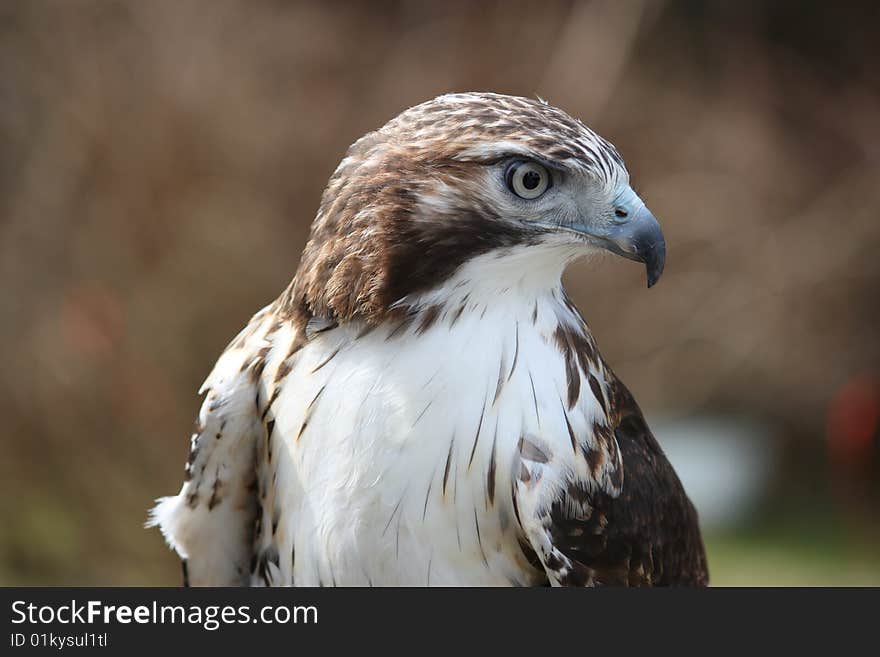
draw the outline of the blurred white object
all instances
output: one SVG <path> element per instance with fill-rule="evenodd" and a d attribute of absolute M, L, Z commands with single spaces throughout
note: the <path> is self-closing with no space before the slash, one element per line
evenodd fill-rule
<path fill-rule="evenodd" d="M 777 449 L 777 442 L 769 427 L 755 421 L 738 417 L 712 416 L 673 417 L 648 416 L 649 424 L 699 513 L 701 526 L 705 529 L 722 529 L 746 520 L 755 509 L 766 492 L 773 472 Z"/>

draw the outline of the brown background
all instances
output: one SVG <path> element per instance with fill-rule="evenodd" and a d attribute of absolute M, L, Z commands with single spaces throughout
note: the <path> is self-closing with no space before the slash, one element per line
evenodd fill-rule
<path fill-rule="evenodd" d="M 617 258 L 571 268 L 566 280 L 607 358 L 648 412 L 758 419 L 778 439 L 782 452 L 769 494 L 745 525 L 707 537 L 716 583 L 878 583 L 877 402 L 880 247 L 880 14 L 869 6 L 829 9 L 820 2 L 567 2 L 317 3 L 155 1 L 2 2 L 0 8 L 0 411 L 4 420 L 0 440 L 0 584 L 176 584 L 179 567 L 155 530 L 141 529 L 153 497 L 177 491 L 199 387 L 219 352 L 255 310 L 276 296 L 293 273 L 324 183 L 350 142 L 409 106 L 446 91 L 481 90 L 540 96 L 569 111 L 615 143 L 627 161 L 635 186 L 662 222 L 670 247 L 663 282 L 648 292 L 640 268 Z M 827 443 L 840 422 L 858 444 L 839 449 Z M 858 401 L 829 416 L 835 398 Z"/>

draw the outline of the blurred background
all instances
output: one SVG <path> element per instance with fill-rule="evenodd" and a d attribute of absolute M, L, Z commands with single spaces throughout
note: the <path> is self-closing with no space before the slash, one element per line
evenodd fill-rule
<path fill-rule="evenodd" d="M 701 512 L 714 585 L 880 585 L 880 256 L 880 5 L 810 2 L 442 2 L 299 3 L 268 0 L 6 1 L 0 3 L 0 380 L 0 584 L 177 585 L 180 565 L 156 531 L 141 528 L 153 498 L 179 490 L 200 385 L 219 353 L 254 311 L 275 297 L 291 278 L 326 180 L 352 141 L 412 105 L 447 91 L 483 90 L 542 97 L 581 119 L 619 146 L 635 185 L 664 225 L 669 252 L 663 282 L 648 292 L 641 269 L 619 258 L 572 267 L 565 280 L 611 365 L 637 396 Z"/>

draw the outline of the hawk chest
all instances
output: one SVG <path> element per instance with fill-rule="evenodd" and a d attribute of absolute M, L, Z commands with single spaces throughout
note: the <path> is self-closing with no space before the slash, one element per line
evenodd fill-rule
<path fill-rule="evenodd" d="M 594 396 L 581 395 L 570 405 L 572 377 L 586 378 L 578 368 L 572 373 L 552 336 L 562 311 L 550 301 L 513 312 L 477 308 L 428 310 L 404 325 L 388 325 L 360 335 L 356 328 L 340 327 L 317 336 L 296 355 L 273 403 L 267 452 L 262 455 L 261 492 L 263 511 L 256 553 L 274 559 L 263 571 L 271 582 L 304 585 L 501 585 L 533 583 L 543 578 L 521 546 L 521 532 L 511 492 L 523 437 L 551 452 L 573 449 L 572 427 L 585 432 L 599 408 Z"/>

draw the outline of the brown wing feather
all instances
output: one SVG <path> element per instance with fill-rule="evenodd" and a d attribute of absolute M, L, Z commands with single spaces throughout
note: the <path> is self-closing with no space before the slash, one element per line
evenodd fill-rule
<path fill-rule="evenodd" d="M 624 471 L 622 491 L 616 498 L 601 490 L 591 493 L 588 504 L 589 512 L 573 516 L 570 511 L 575 506 L 565 499 L 557 501 L 550 510 L 551 521 L 550 534 L 554 547 L 571 561 L 574 567 L 567 569 L 573 584 L 648 586 L 704 586 L 708 584 L 707 564 L 696 513 L 677 476 L 648 427 L 638 406 L 627 388 L 611 375 L 613 383 L 610 387 L 611 415 L 615 420 L 615 434 L 621 453 Z"/>

